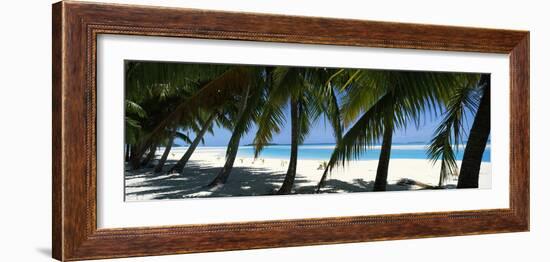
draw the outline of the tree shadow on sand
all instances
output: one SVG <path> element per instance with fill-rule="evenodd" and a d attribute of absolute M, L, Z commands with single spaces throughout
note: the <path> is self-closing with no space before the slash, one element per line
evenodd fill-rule
<path fill-rule="evenodd" d="M 125 175 L 127 200 L 174 199 L 206 197 L 250 196 L 263 195 L 273 195 L 280 187 L 285 177 L 285 172 L 276 172 L 260 167 L 233 167 L 232 173 L 225 185 L 211 188 L 206 187 L 216 176 L 222 167 L 211 166 L 201 160 L 190 160 L 182 174 L 153 173 L 153 168 L 145 168 L 131 172 L 127 171 Z M 329 179 L 320 193 L 338 193 L 367 192 L 372 191 L 374 182 L 361 179 L 355 179 L 351 183 L 335 179 Z M 294 186 L 294 194 L 313 194 L 316 189 L 316 181 L 311 181 L 297 174 Z M 393 184 L 388 186 L 387 191 L 410 190 L 411 186 Z M 175 160 L 166 163 L 168 171 L 170 166 L 175 164 Z"/>
<path fill-rule="evenodd" d="M 374 181 L 366 181 L 363 179 L 354 179 L 351 183 L 335 179 L 331 179 L 326 181 L 324 186 L 319 193 L 342 193 L 365 192 L 369 192 L 373 191 L 374 185 Z M 388 184 L 385 191 L 403 191 L 412 189 L 411 185 Z M 313 186 L 309 186 L 297 187 L 296 193 L 301 194 L 309 194 L 315 192 L 317 185 Z"/>
<path fill-rule="evenodd" d="M 256 195 L 269 195 L 274 194 L 283 181 L 285 174 L 284 172 L 274 173 L 267 169 L 259 167 L 233 167 L 230 177 L 225 185 L 211 188 L 206 187 L 216 176 L 221 169 L 221 167 L 212 166 L 197 160 L 190 160 L 182 174 L 153 173 L 152 169 L 142 169 L 132 172 L 126 172 L 126 194 L 127 198 L 138 200 L 145 196 L 144 199 L 175 199 L 201 197 L 253 196 Z M 302 183 L 306 181 L 297 176 L 296 183 Z M 175 160 L 166 165 L 169 166 L 175 164 Z"/>

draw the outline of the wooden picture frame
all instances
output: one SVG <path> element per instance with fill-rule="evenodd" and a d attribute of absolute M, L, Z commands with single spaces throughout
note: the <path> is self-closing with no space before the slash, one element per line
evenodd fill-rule
<path fill-rule="evenodd" d="M 53 70 L 53 115 L 52 119 L 53 177 L 53 257 L 64 261 L 73 260 L 155 255 L 339 243 L 527 231 L 529 230 L 529 32 L 489 29 L 304 17 L 211 11 L 187 9 L 90 3 L 66 1 L 53 4 L 53 44 L 52 48 Z M 98 34 L 110 34 L 198 38 L 354 46 L 493 53 L 509 54 L 510 61 L 510 208 L 504 209 L 324 218 L 241 223 L 208 224 L 139 228 L 97 229 L 96 144 L 96 43 Z"/>

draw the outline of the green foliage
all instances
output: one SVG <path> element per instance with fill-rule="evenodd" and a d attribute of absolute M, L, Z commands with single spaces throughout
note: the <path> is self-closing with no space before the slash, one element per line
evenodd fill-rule
<path fill-rule="evenodd" d="M 311 125 L 322 115 L 330 121 L 338 141 L 340 139 L 342 132 L 340 121 L 340 113 L 336 94 L 330 83 L 330 77 L 333 73 L 331 69 L 316 68 L 274 67 L 266 72 L 267 77 L 266 100 L 258 120 L 258 129 L 254 140 L 255 152 L 255 157 L 257 157 L 265 146 L 269 144 L 274 135 L 280 132 L 282 126 L 286 124 L 287 120 L 283 110 L 289 105 L 290 101 L 296 101 L 298 105 L 298 109 L 299 115 L 297 120 L 299 121 L 298 136 L 298 144 L 302 144 L 309 133 Z"/>
<path fill-rule="evenodd" d="M 359 158 L 370 147 L 381 140 L 385 129 L 392 128 L 392 132 L 397 128 L 406 128 L 409 122 L 414 122 L 417 128 L 421 123 L 422 117 L 426 112 L 433 112 L 438 115 L 442 110 L 442 104 L 449 100 L 457 89 L 463 86 L 465 81 L 471 80 L 472 74 L 401 71 L 367 70 L 340 70 L 331 77 L 335 83 L 341 83 L 340 89 L 344 94 L 342 109 L 342 125 L 348 129 L 342 140 L 338 141 L 329 161 L 328 167 L 322 177 L 318 188 L 323 185 L 328 173 L 337 165 L 342 165 L 351 160 Z"/>
<path fill-rule="evenodd" d="M 463 83 L 455 88 L 453 93 L 448 100 L 444 101 L 445 107 L 444 118 L 436 130 L 427 151 L 428 155 L 434 163 L 441 158 L 441 168 L 439 186 L 443 186 L 445 181 L 449 179 L 452 175 L 457 175 L 457 171 L 458 167 L 456 161 L 454 150 L 457 150 L 461 142 L 462 137 L 466 132 L 463 121 L 466 113 L 474 114 L 478 107 L 480 98 L 480 89 L 477 84 L 477 78 L 465 78 Z"/>
<path fill-rule="evenodd" d="M 292 100 L 298 105 L 298 145 L 306 139 L 312 125 L 321 118 L 332 127 L 337 143 L 329 161 L 322 166 L 326 168 L 320 185 L 333 168 L 358 158 L 382 139 L 383 132 L 388 129 L 406 128 L 410 122 L 418 128 L 427 112 L 433 112 L 433 116 L 444 116 L 431 141 L 427 154 L 433 161 L 442 160 L 441 181 L 447 179 L 457 168 L 454 152 L 459 144 L 464 131 L 463 120 L 467 112 L 474 113 L 479 103 L 478 74 L 422 72 L 359 69 L 304 68 L 283 66 L 246 66 L 135 61 L 126 61 L 125 66 L 125 141 L 144 153 L 150 146 L 165 144 L 177 129 L 176 137 L 188 143 L 192 142 L 189 132 L 197 133 L 204 128 L 211 133 L 215 132 L 211 125 L 205 126 L 209 116 L 215 116 L 214 125 L 230 130 L 232 134 L 226 153 L 230 155 L 238 150 L 240 138 L 257 126 L 253 144 L 256 158 L 288 122 L 284 113 Z"/>
<path fill-rule="evenodd" d="M 127 64 L 131 72 L 127 78 L 127 105 L 134 105 L 130 101 L 140 105 L 147 114 L 147 118 L 132 120 L 140 120 L 139 129 L 132 137 L 137 138 L 130 140 L 131 136 L 127 136 L 127 143 L 138 145 L 137 150 L 143 151 L 151 145 L 165 139 L 166 130 L 173 129 L 187 129 L 195 131 L 200 130 L 200 122 L 208 112 L 216 112 L 222 107 L 226 105 L 229 113 L 234 105 L 235 98 L 249 80 L 251 67 L 234 67 L 223 65 L 191 64 L 159 63 L 147 63 L 140 62 Z M 126 129 L 136 131 L 129 127 L 129 122 Z"/>

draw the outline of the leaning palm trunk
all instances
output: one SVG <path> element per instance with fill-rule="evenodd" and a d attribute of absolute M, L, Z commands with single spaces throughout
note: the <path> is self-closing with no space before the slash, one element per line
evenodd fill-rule
<path fill-rule="evenodd" d="M 164 166 L 171 149 L 172 146 L 176 135 L 176 130 L 174 130 L 171 135 L 165 149 L 163 154 L 156 166 L 154 171 L 155 173 L 159 173 L 162 172 Z"/>
<path fill-rule="evenodd" d="M 142 155 L 143 157 L 143 152 L 140 152 L 139 147 L 139 145 L 133 145 L 131 146 L 129 162 L 131 169 L 136 170 L 134 169 L 139 169 L 141 163 Z"/>
<path fill-rule="evenodd" d="M 441 163 L 440 174 L 439 180 L 438 182 L 438 186 L 439 188 L 443 188 L 445 183 L 445 176 L 443 175 L 446 170 L 445 165 L 444 167 L 444 163 Z"/>
<path fill-rule="evenodd" d="M 325 167 L 325 169 L 319 183 L 318 184 L 315 192 L 320 194 L 321 188 L 325 186 L 326 179 L 330 169 L 330 165 L 327 165 L 327 167 Z"/>
<path fill-rule="evenodd" d="M 148 164 L 150 160 L 154 158 L 156 151 L 157 144 L 150 144 L 149 148 L 143 147 L 143 144 L 134 144 L 136 145 L 132 145 L 131 150 L 129 162 L 132 169 L 138 169 Z"/>
<path fill-rule="evenodd" d="M 465 150 L 461 166 L 457 187 L 460 188 L 478 188 L 479 178 L 479 173 L 483 155 L 490 132 L 490 75 L 483 75 L 481 79 L 480 78 L 481 85 L 484 85 L 483 93 L 480 104 L 475 116 Z"/>
<path fill-rule="evenodd" d="M 156 144 L 152 146 L 151 146 L 148 153 L 141 163 L 142 168 L 143 167 L 146 166 L 154 159 L 156 152 L 157 145 Z"/>
<path fill-rule="evenodd" d="M 299 103 L 293 99 L 291 102 L 291 152 L 290 158 L 289 165 L 284 181 L 281 187 L 276 194 L 290 194 L 295 180 L 298 154 L 298 140 L 300 117 L 301 112 L 299 112 Z"/>
<path fill-rule="evenodd" d="M 234 150 L 231 154 L 227 156 L 225 165 L 224 166 L 217 176 L 208 186 L 211 187 L 219 185 L 222 185 L 226 183 L 232 170 L 236 158 L 237 152 L 237 150 Z M 237 138 L 238 142 L 240 142 L 240 138 Z"/>
<path fill-rule="evenodd" d="M 231 172 L 236 158 L 241 137 L 241 133 L 233 131 L 231 138 L 228 145 L 226 158 L 226 162 L 223 167 L 218 174 L 211 183 L 208 184 L 208 187 L 211 187 L 225 184 L 227 181 Z M 239 109 L 237 116 L 237 123 L 244 117 L 244 112 L 247 106 L 250 89 L 250 85 L 248 85 L 245 91 L 243 96 L 244 100 Z"/>
<path fill-rule="evenodd" d="M 391 120 L 387 120 L 385 124 L 381 149 L 374 186 L 374 191 L 386 191 L 388 173 L 392 142 L 393 130 Z M 393 114 L 393 112 L 390 113 Z"/>
<path fill-rule="evenodd" d="M 176 165 L 171 168 L 169 172 L 172 173 L 177 172 L 181 174 L 183 171 L 188 161 L 194 152 L 196 148 L 200 142 L 203 138 L 206 132 L 210 127 L 214 119 L 216 114 L 212 113 L 208 119 L 204 124 L 202 128 L 197 135 L 190 146 L 182 157 L 176 164 Z"/>

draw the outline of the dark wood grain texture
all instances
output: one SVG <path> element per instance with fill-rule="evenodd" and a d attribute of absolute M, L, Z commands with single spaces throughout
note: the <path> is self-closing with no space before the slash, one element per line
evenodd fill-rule
<path fill-rule="evenodd" d="M 183 253 L 368 241 L 527 231 L 529 227 L 529 32 L 518 31 L 365 21 L 221 12 L 199 10 L 73 2 L 60 2 L 53 5 L 53 79 L 52 138 L 53 168 L 53 257 L 60 260 L 74 260 Z M 432 50 L 501 53 L 510 55 L 510 134 L 510 208 L 488 210 L 289 220 L 261 222 L 172 226 L 145 228 L 98 229 L 96 225 L 96 73 L 96 42 L 98 34 L 116 34 L 280 42 Z"/>
<path fill-rule="evenodd" d="M 62 26 L 61 20 L 61 5 L 54 5 L 52 9 L 52 73 L 52 163 L 52 243 L 52 256 L 59 259 L 62 255 L 62 229 L 63 217 L 61 212 L 63 203 L 62 176 L 61 164 L 62 156 L 61 144 L 62 138 L 62 129 L 61 122 L 62 112 L 61 107 L 62 101 L 62 97 L 61 93 L 62 85 L 61 77 L 62 73 L 62 43 L 63 43 L 61 30 Z"/>

